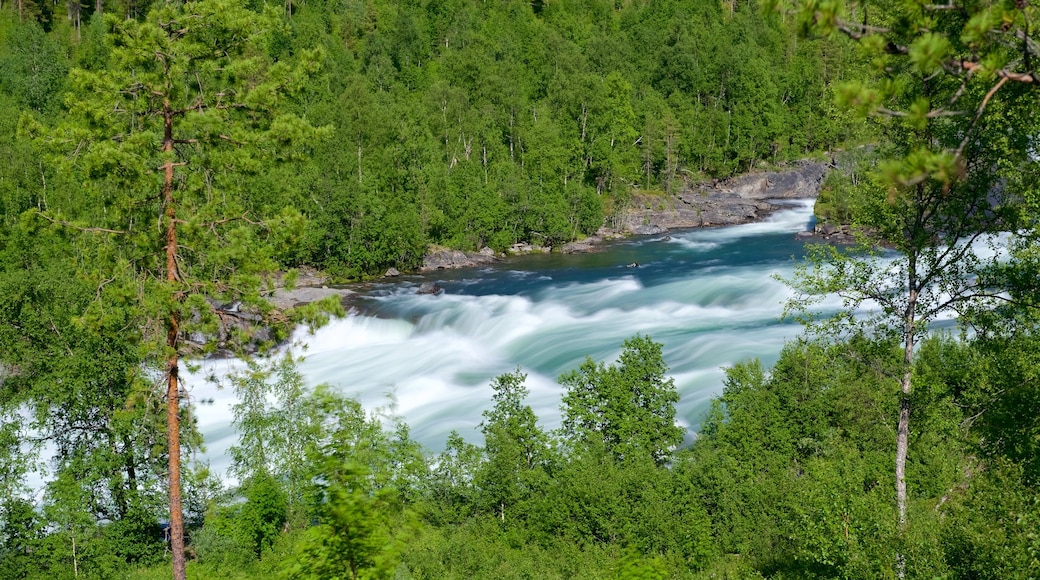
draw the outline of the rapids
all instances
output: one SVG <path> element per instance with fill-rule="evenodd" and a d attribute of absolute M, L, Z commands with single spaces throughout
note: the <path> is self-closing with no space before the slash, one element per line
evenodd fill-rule
<path fill-rule="evenodd" d="M 560 424 L 561 387 L 555 381 L 561 373 L 577 367 L 587 355 L 598 361 L 612 361 L 620 352 L 623 340 L 640 332 L 663 344 L 664 357 L 681 396 L 676 415 L 692 438 L 712 399 L 721 393 L 725 368 L 752 357 L 772 366 L 785 342 L 801 332 L 799 324 L 780 320 L 782 304 L 791 291 L 773 276 L 789 277 L 803 254 L 803 243 L 794 234 L 811 227 L 813 200 L 801 200 L 763 222 L 730 227 L 697 229 L 612 242 L 597 253 L 577 255 L 533 255 L 511 258 L 487 268 L 437 272 L 358 287 L 366 296 L 354 311 L 311 334 L 297 332 L 295 350 L 305 358 L 300 368 L 309 384 L 328 383 L 372 409 L 394 403 L 416 439 L 432 452 L 441 450 L 451 429 L 473 442 L 481 442 L 478 426 L 491 400 L 490 379 L 519 367 L 528 374 L 529 402 L 545 428 L 553 429 Z M 226 448 L 236 440 L 231 421 L 232 391 L 201 379 L 205 376 L 222 376 L 236 367 L 236 361 L 213 361 L 189 377 L 186 383 L 192 400 L 208 402 L 195 407 L 208 450 L 204 455 L 219 474 L 227 467 Z M 438 296 L 414 293 L 423 280 L 436 281 L 445 291 Z"/>

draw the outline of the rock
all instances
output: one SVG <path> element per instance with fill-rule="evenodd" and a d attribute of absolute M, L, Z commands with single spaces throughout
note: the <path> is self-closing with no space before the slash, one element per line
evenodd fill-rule
<path fill-rule="evenodd" d="M 550 253 L 553 248 L 545 246 L 523 242 L 514 244 L 508 248 L 507 253 L 515 255 L 520 255 L 538 252 L 539 253 Z"/>
<path fill-rule="evenodd" d="M 485 246 L 479 251 L 479 254 L 484 256 L 493 257 L 495 256 L 494 250 L 489 247 Z"/>
<path fill-rule="evenodd" d="M 400 276 L 400 272 L 395 268 L 391 267 L 385 272 L 384 276 L 387 277 L 396 277 Z"/>
<path fill-rule="evenodd" d="M 792 170 L 746 174 L 732 178 L 719 185 L 720 190 L 729 192 L 742 198 L 755 199 L 779 199 L 814 198 L 818 196 L 824 178 L 829 170 L 829 164 L 807 161 L 801 163 Z"/>
<path fill-rule="evenodd" d="M 603 238 L 596 236 L 585 238 L 585 239 L 567 243 L 559 247 L 559 251 L 566 254 L 581 253 L 586 253 L 595 251 L 596 245 L 602 242 Z"/>
<path fill-rule="evenodd" d="M 452 269 L 492 263 L 497 261 L 493 251 L 487 248 L 488 252 L 482 251 L 478 253 L 455 250 L 444 248 L 433 248 L 425 255 L 421 271 L 429 271 L 443 269 Z"/>
<path fill-rule="evenodd" d="M 296 277 L 294 283 L 294 287 L 315 287 L 323 285 L 327 281 L 322 273 L 312 267 L 306 266 L 302 266 L 296 270 Z M 278 288 L 284 287 L 285 272 L 278 272 L 274 274 L 274 285 Z"/>
<path fill-rule="evenodd" d="M 632 204 L 621 216 L 620 228 L 634 234 L 652 233 L 659 234 L 670 229 L 741 224 L 761 220 L 782 207 L 768 200 L 775 199 L 813 198 L 818 195 L 829 165 L 817 162 L 804 162 L 787 171 L 759 172 L 735 177 L 726 181 L 691 185 L 671 196 L 634 193 Z"/>
<path fill-rule="evenodd" d="M 416 292 L 418 294 L 424 294 L 435 295 L 440 294 L 443 290 L 439 285 L 433 282 L 426 281 L 422 283 L 419 287 Z"/>
<path fill-rule="evenodd" d="M 291 290 L 280 288 L 274 291 L 268 299 L 274 306 L 280 309 L 285 309 L 320 300 L 330 296 L 339 296 L 341 300 L 354 293 L 352 290 L 342 288 L 316 287 L 298 287 Z"/>
<path fill-rule="evenodd" d="M 634 268 L 639 267 L 639 264 L 636 262 L 632 262 L 634 263 L 630 263 L 626 266 L 629 268 Z"/>
<path fill-rule="evenodd" d="M 646 225 L 637 226 L 631 229 L 631 233 L 635 235 L 654 235 L 663 233 L 667 231 L 667 229 L 657 224 L 650 224 Z"/>

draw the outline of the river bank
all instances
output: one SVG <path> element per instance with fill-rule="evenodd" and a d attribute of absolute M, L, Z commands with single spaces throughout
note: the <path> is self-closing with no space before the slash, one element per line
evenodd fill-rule
<path fill-rule="evenodd" d="M 515 244 L 502 254 L 488 248 L 472 252 L 440 247 L 431 249 L 424 258 L 419 275 L 438 271 L 477 267 L 499 262 L 512 256 L 556 251 L 567 254 L 595 252 L 606 242 L 633 235 L 653 235 L 679 229 L 730 226 L 763 221 L 785 207 L 776 200 L 815 199 L 819 194 L 824 180 L 832 164 L 818 161 L 802 161 L 780 170 L 748 173 L 725 180 L 687 184 L 675 195 L 634 191 L 631 204 L 614 221 L 614 227 L 604 226 L 592 236 L 553 248 L 523 243 Z M 316 269 L 303 268 L 291 290 L 277 284 L 269 299 L 277 308 L 285 309 L 337 295 L 347 306 L 355 291 L 339 286 L 328 286 L 326 277 Z M 391 267 L 383 278 L 394 278 L 402 274 Z"/>
<path fill-rule="evenodd" d="M 368 410 L 387 406 L 390 392 L 396 412 L 409 424 L 413 437 L 433 452 L 441 451 L 453 428 L 469 439 L 481 436 L 473 427 L 491 403 L 490 380 L 519 366 L 528 374 L 529 402 L 547 429 L 559 427 L 560 374 L 578 367 L 587 355 L 600 362 L 616 359 L 623 341 L 638 333 L 664 344 L 664 355 L 683 400 L 676 407 L 681 422 L 693 431 L 723 385 L 724 367 L 755 357 L 770 366 L 786 342 L 801 330 L 797 322 L 778 318 L 790 290 L 774 277 L 791 277 L 805 246 L 794 235 L 812 221 L 811 201 L 790 203 L 763 221 L 735 226 L 697 228 L 603 244 L 601 251 L 567 256 L 558 252 L 516 257 L 472 269 L 447 270 L 372 281 L 350 287 L 350 316 L 335 319 L 313 333 L 299 328 L 291 341 L 307 344 L 293 351 L 306 357 L 299 367 L 309 385 L 326 383 L 346 395 L 358 398 Z M 234 432 L 227 422 L 234 394 L 199 382 L 196 397 L 217 402 L 200 408 L 199 420 L 216 470 L 228 464 L 221 451 L 234 442 Z M 420 295 L 416 290 L 427 280 L 444 288 L 439 296 Z M 206 366 L 218 375 L 234 361 L 213 360 Z"/>
<path fill-rule="evenodd" d="M 747 173 L 725 180 L 689 184 L 673 195 L 656 192 L 633 192 L 631 204 L 614 219 L 614 227 L 604 226 L 592 236 L 553 248 L 527 244 L 515 244 L 506 253 L 498 254 L 487 248 L 479 252 L 466 252 L 444 248 L 435 248 L 425 256 L 420 272 L 472 267 L 493 263 L 508 256 L 556 251 L 564 253 L 585 253 L 595 251 L 603 242 L 631 235 L 655 235 L 678 229 L 737 225 L 762 221 L 784 207 L 774 200 L 815 199 L 819 194 L 824 180 L 832 164 L 818 161 L 802 161 L 782 170 Z M 388 271 L 388 276 L 396 276 L 396 271 Z"/>

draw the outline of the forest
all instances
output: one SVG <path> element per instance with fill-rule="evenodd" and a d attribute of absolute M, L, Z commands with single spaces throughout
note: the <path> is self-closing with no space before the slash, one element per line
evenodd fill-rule
<path fill-rule="evenodd" d="M 13 0 L 0 10 L 0 578 L 268 578 L 1040 578 L 1040 439 L 1037 336 L 1036 151 L 1040 102 L 1034 5 L 1020 2 L 926 4 L 912 0 L 721 2 L 698 0 L 311 0 L 270 4 L 253 0 L 97 0 L 92 4 Z M 344 282 L 417 267 L 430 247 L 500 251 L 520 241 L 549 247 L 588 235 L 618 219 L 635 191 L 669 197 L 691 184 L 843 151 L 818 203 L 819 218 L 849 225 L 860 243 L 852 248 L 818 244 L 792 280 L 787 312 L 807 325 L 771 369 L 754 360 L 735 364 L 695 436 L 676 425 L 677 392 L 659 343 L 639 334 L 625 341 L 617 361 L 587 360 L 560 377 L 562 426 L 547 430 L 528 404 L 523 368 L 494 378 L 477 445 L 454 433 L 440 454 L 422 449 L 401 417 L 304 382 L 296 360 L 277 351 L 296 325 L 319 325 L 344 311 L 334 299 L 285 309 L 268 301 L 276 285 L 291 286 L 304 266 Z M 179 379 L 203 357 L 228 354 L 245 358 L 249 367 L 229 379 L 236 395 L 231 481 L 190 459 L 204 444 Z M 955 331 L 932 332 L 931 323 L 954 318 Z M 820 311 L 820 299 L 836 296 L 840 312 Z"/>

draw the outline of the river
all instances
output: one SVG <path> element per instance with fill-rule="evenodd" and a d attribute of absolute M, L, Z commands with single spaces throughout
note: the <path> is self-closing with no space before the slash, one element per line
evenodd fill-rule
<path fill-rule="evenodd" d="M 480 443 L 479 423 L 491 400 L 490 379 L 519 367 L 528 375 L 529 403 L 546 429 L 559 426 L 561 390 L 555 379 L 590 356 L 597 361 L 612 361 L 620 352 L 623 341 L 639 332 L 663 344 L 663 353 L 680 395 L 676 414 L 692 438 L 712 399 L 721 393 L 725 367 L 755 357 L 772 366 L 785 342 L 801 333 L 801 326 L 778 318 L 791 291 L 773 276 L 790 277 L 805 247 L 794 235 L 812 226 L 812 200 L 801 200 L 763 222 L 729 227 L 697 229 L 616 241 L 594 254 L 519 256 L 488 267 L 434 273 L 363 286 L 365 297 L 348 317 L 335 320 L 313 333 L 297 332 L 297 351 L 305 357 L 300 368 L 309 384 L 328 383 L 372 409 L 396 402 L 396 411 L 410 425 L 412 436 L 432 452 L 442 450 L 450 430 L 457 430 L 468 440 Z M 215 361 L 188 378 L 187 387 L 196 407 L 211 466 L 221 473 L 228 464 L 225 452 L 236 436 L 230 424 L 233 393 L 198 378 L 207 374 L 220 376 L 235 368 L 235 361 Z M 436 281 L 445 291 L 439 295 L 419 295 L 414 291 L 423 280 Z"/>

